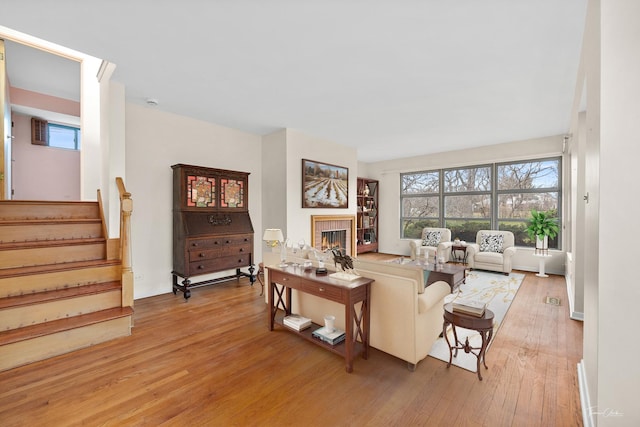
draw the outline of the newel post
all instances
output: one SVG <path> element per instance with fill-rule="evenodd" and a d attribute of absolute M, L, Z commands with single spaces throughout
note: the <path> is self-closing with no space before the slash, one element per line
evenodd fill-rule
<path fill-rule="evenodd" d="M 120 233 L 122 272 L 122 307 L 133 306 L 133 276 L 131 250 L 131 223 L 130 221 L 133 208 L 133 203 L 130 193 L 126 192 L 121 195 L 121 235 Z"/>
<path fill-rule="evenodd" d="M 130 220 L 133 207 L 133 202 L 131 198 L 131 193 L 127 192 L 125 188 L 124 183 L 121 177 L 116 177 L 116 185 L 118 189 L 120 201 L 120 243 L 119 252 L 121 265 L 122 307 L 133 307 L 133 301 L 134 277 L 132 269 L 131 240 L 131 224 Z"/>

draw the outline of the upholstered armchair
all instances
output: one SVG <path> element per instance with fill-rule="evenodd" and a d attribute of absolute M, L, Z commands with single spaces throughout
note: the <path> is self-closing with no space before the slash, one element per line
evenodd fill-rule
<path fill-rule="evenodd" d="M 512 232 L 495 230 L 479 230 L 476 236 L 476 243 L 467 245 L 467 260 L 469 268 L 496 271 L 508 275 L 512 269 L 512 257 L 516 252 L 514 236 Z"/>
<path fill-rule="evenodd" d="M 451 231 L 446 228 L 425 227 L 422 231 L 422 235 L 421 239 L 410 240 L 411 259 L 415 260 L 418 254 L 418 250 L 423 251 L 427 250 L 427 257 L 431 260 L 436 253 L 438 258 L 443 257 L 447 263 L 448 262 L 451 254 Z"/>

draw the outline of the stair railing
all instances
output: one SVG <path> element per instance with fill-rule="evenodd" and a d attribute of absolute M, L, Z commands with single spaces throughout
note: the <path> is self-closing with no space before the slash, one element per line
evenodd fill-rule
<path fill-rule="evenodd" d="M 121 177 L 116 177 L 116 184 L 119 192 L 120 204 L 120 257 L 122 264 L 122 307 L 133 306 L 133 286 L 134 282 L 133 278 L 131 250 L 131 225 L 130 220 L 133 207 L 133 202 L 131 198 L 131 194 L 127 192 L 123 181 Z"/>

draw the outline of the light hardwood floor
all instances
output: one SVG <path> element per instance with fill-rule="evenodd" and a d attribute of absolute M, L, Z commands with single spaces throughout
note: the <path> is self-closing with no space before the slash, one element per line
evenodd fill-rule
<path fill-rule="evenodd" d="M 429 357 L 419 363 L 415 372 L 408 372 L 405 362 L 372 348 L 369 360 L 356 359 L 353 374 L 346 374 L 343 359 L 283 330 L 268 332 L 266 306 L 257 283 L 252 289 L 246 279 L 193 290 L 191 299 L 186 303 L 181 295 L 166 294 L 136 301 L 133 335 L 55 358 L 0 373 L 0 426 L 140 425 L 219 426 L 231 425 L 370 426 L 446 425 L 519 426 L 582 426 L 576 366 L 582 355 L 582 323 L 569 319 L 565 282 L 561 275 L 543 279 L 528 273 L 487 355 L 488 368 L 479 382 L 476 374 Z M 561 297 L 561 307 L 543 303 L 545 296 Z"/>

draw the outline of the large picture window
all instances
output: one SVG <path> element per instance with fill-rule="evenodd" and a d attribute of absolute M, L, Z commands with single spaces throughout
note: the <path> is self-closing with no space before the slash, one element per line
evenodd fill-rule
<path fill-rule="evenodd" d="M 516 246 L 535 246 L 535 241 L 530 240 L 525 230 L 531 210 L 550 212 L 553 217 L 559 218 L 560 180 L 560 158 L 543 160 L 501 164 L 497 164 L 497 191 L 498 201 L 496 211 L 498 229 L 512 231 L 515 237 Z M 549 241 L 549 248 L 559 248 L 559 235 Z"/>
<path fill-rule="evenodd" d="M 449 169 L 443 170 L 444 178 L 443 197 L 445 209 L 443 220 L 444 227 L 451 229 L 452 235 L 466 241 L 473 241 L 478 230 L 489 228 L 491 221 L 492 197 L 492 167 L 489 165 L 464 168 Z"/>
<path fill-rule="evenodd" d="M 402 194 L 401 206 L 403 211 L 401 222 L 402 232 L 402 236 L 408 238 L 420 238 L 423 227 L 437 227 L 440 222 L 440 171 L 427 171 L 423 172 L 410 174 L 404 174 L 401 176 Z"/>
<path fill-rule="evenodd" d="M 560 219 L 561 171 L 561 158 L 554 158 L 482 165 L 401 174 L 401 238 L 420 238 L 423 227 L 445 227 L 451 229 L 452 236 L 471 242 L 475 241 L 477 231 L 481 229 L 495 229 L 513 231 L 517 246 L 535 247 L 535 241 L 530 240 L 525 230 L 532 209 L 549 212 Z M 560 248 L 560 234 L 549 242 L 549 248 Z"/>

